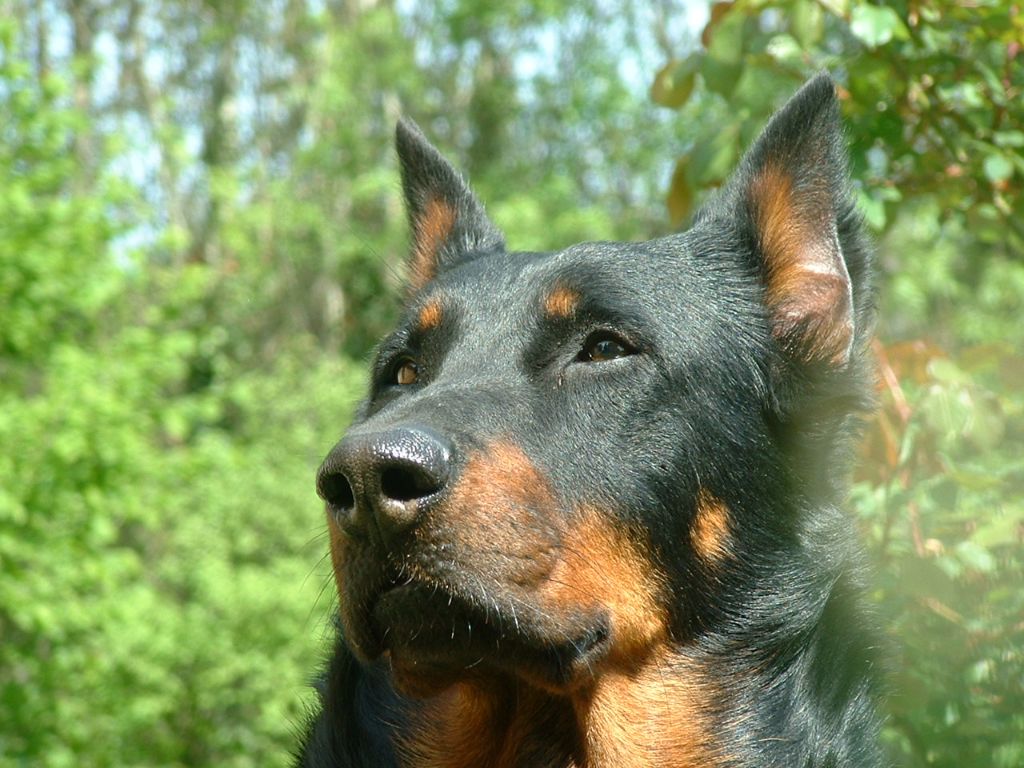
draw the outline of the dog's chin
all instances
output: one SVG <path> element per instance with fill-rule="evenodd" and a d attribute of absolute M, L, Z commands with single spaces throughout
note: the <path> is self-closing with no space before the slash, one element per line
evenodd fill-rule
<path fill-rule="evenodd" d="M 404 694 L 419 697 L 432 696 L 460 681 L 516 677 L 553 693 L 568 693 L 593 677 L 611 646 L 610 623 L 606 611 L 596 610 L 568 616 L 555 617 L 531 607 L 528 601 L 463 594 L 428 585 L 412 583 L 386 588 L 375 600 L 362 603 L 369 607 L 361 617 L 347 617 L 345 632 L 358 655 L 369 661 L 384 658 L 389 661 L 395 686 Z"/>

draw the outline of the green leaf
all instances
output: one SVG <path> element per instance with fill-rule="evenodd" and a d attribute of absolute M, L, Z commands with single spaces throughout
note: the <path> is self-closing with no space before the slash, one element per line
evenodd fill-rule
<path fill-rule="evenodd" d="M 993 137 L 993 141 L 997 146 L 1005 148 L 1017 148 L 1024 147 L 1024 131 L 1016 130 L 997 131 Z"/>
<path fill-rule="evenodd" d="M 942 357 L 938 357 L 928 362 L 928 373 L 936 380 L 945 384 L 956 385 L 963 385 L 970 382 L 970 376 L 963 371 L 961 367 L 947 358 Z"/>
<path fill-rule="evenodd" d="M 877 232 L 882 231 L 885 227 L 887 219 L 884 202 L 873 197 L 865 191 L 861 190 L 858 193 L 858 206 L 862 213 L 865 221 L 871 229 Z"/>
<path fill-rule="evenodd" d="M 667 198 L 667 203 L 671 224 L 677 227 L 684 223 L 691 211 L 693 202 L 693 191 L 688 179 L 687 157 L 678 159 L 673 173 Z"/>
<path fill-rule="evenodd" d="M 983 547 L 1015 546 L 1021 539 L 1024 529 L 1024 518 L 1019 512 L 1016 516 L 1005 511 L 1001 513 L 997 512 L 992 518 L 982 523 L 972 536 L 972 540 Z"/>
<path fill-rule="evenodd" d="M 994 556 L 984 547 L 976 541 L 969 540 L 959 543 L 955 549 L 956 555 L 965 565 L 974 570 L 983 573 L 992 573 L 996 568 L 997 562 Z"/>
<path fill-rule="evenodd" d="M 689 180 L 696 186 L 704 187 L 720 184 L 730 173 L 737 159 L 739 150 L 737 143 L 739 129 L 737 125 L 723 127 L 711 135 L 698 140 L 688 156 L 689 162 L 687 173 Z"/>
<path fill-rule="evenodd" d="M 1013 175 L 1014 169 L 1013 162 L 1003 154 L 991 153 L 985 159 L 983 165 L 984 172 L 989 181 L 995 184 L 1007 180 Z"/>
<path fill-rule="evenodd" d="M 746 15 L 739 10 L 732 8 L 720 16 L 712 28 L 710 22 L 706 53 L 701 62 L 700 71 L 705 83 L 710 90 L 726 97 L 730 97 L 743 69 Z"/>
<path fill-rule="evenodd" d="M 891 8 L 862 4 L 853 9 L 851 16 L 850 31 L 868 47 L 873 49 L 885 45 L 893 39 L 905 39 L 909 36 L 907 29 L 897 13 Z"/>
<path fill-rule="evenodd" d="M 780 63 L 796 63 L 801 61 L 804 54 L 803 49 L 800 44 L 792 35 L 781 34 L 773 37 L 766 46 L 766 53 Z"/>
<path fill-rule="evenodd" d="M 697 68 L 701 57 L 699 53 L 682 60 L 673 60 L 666 64 L 656 75 L 650 91 L 650 98 L 657 104 L 674 109 L 680 108 L 687 102 L 694 88 Z"/>
<path fill-rule="evenodd" d="M 789 15 L 790 28 L 793 35 L 803 48 L 809 49 L 820 41 L 824 30 L 824 13 L 820 5 L 813 2 L 797 2 L 793 7 Z"/>

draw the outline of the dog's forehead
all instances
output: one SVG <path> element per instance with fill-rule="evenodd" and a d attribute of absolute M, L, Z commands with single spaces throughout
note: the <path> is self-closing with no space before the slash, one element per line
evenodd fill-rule
<path fill-rule="evenodd" d="M 427 288 L 425 304 L 438 302 L 468 320 L 475 319 L 490 326 L 501 323 L 502 319 L 526 316 L 568 314 L 574 303 L 597 299 L 610 306 L 638 307 L 649 301 L 663 301 L 671 294 L 681 301 L 684 284 L 691 290 L 701 279 L 695 274 L 687 236 L 675 235 L 671 241 L 629 242 L 583 242 L 553 252 L 506 252 L 473 259 L 442 274 Z"/>

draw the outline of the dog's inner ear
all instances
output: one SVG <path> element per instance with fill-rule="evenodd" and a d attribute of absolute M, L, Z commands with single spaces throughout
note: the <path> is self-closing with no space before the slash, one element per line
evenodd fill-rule
<path fill-rule="evenodd" d="M 745 161 L 739 176 L 764 280 L 766 301 L 773 335 L 788 355 L 797 360 L 841 366 L 849 360 L 854 339 L 854 307 L 850 276 L 845 263 L 839 233 L 839 218 L 848 215 L 847 170 L 834 86 L 824 74 L 809 82 L 775 115 Z"/>
<path fill-rule="evenodd" d="M 403 191 L 412 233 L 412 247 L 409 262 L 409 287 L 411 292 L 417 291 L 445 268 L 461 261 L 504 248 L 504 238 L 487 216 L 482 206 L 457 171 L 428 141 L 413 122 L 403 118 L 396 128 L 396 147 L 400 163 Z"/>
<path fill-rule="evenodd" d="M 410 213 L 413 241 L 409 264 L 412 288 L 418 288 L 431 279 L 436 273 L 442 249 L 452 234 L 456 218 L 456 209 L 451 203 L 440 197 L 431 197 L 414 216 L 410 207 Z"/>

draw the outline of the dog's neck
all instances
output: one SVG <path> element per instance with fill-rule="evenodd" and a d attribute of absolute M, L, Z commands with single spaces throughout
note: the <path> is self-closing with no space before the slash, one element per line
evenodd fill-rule
<path fill-rule="evenodd" d="M 511 768 L 515 766 L 535 765 L 541 768 L 574 768 L 577 764 L 575 757 L 577 751 L 573 713 L 568 702 L 535 688 L 511 681 L 474 681 L 455 684 L 444 692 L 424 702 L 412 718 L 411 728 L 396 737 L 396 745 L 405 765 L 426 768 Z"/>
<path fill-rule="evenodd" d="M 601 673 L 592 682 L 567 695 L 552 694 L 519 682 L 471 682 L 457 684 L 425 704 L 415 717 L 416 725 L 397 745 L 410 766 L 426 768 L 515 768 L 521 766 L 556 768 L 653 768 L 657 766 L 705 766 L 715 751 L 705 703 L 716 695 L 694 661 L 663 647 L 629 669 L 613 669 Z"/>

